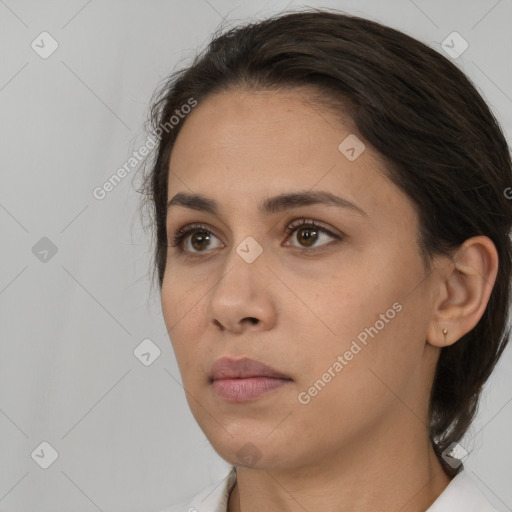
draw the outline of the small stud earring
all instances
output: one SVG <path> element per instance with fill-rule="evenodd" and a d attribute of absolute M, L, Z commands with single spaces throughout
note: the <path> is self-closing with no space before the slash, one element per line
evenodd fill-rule
<path fill-rule="evenodd" d="M 445 327 L 442 332 L 443 332 L 444 336 L 446 336 L 448 332 L 448 331 Z"/>

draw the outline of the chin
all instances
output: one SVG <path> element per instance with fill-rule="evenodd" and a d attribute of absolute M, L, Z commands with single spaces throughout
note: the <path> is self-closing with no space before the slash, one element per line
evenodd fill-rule
<path fill-rule="evenodd" d="M 268 435 L 271 429 L 257 435 L 250 435 L 246 429 L 243 434 L 232 433 L 232 429 L 227 429 L 231 435 L 225 432 L 221 439 L 217 436 L 214 438 L 207 436 L 213 448 L 220 457 L 233 466 L 265 470 L 278 469 L 282 469 L 288 466 L 290 454 L 294 451 L 293 443 L 288 446 L 286 442 L 278 438 L 273 439 Z"/>

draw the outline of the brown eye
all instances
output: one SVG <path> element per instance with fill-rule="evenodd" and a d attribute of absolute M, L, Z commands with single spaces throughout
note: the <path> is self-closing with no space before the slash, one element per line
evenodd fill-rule
<path fill-rule="evenodd" d="M 190 238 L 190 242 L 192 246 L 196 250 L 200 251 L 203 249 L 207 248 L 207 246 L 210 241 L 210 237 L 208 232 L 204 231 L 196 231 L 191 234 Z"/>
<path fill-rule="evenodd" d="M 341 240 L 342 237 L 332 232 L 328 229 L 319 225 L 313 220 L 303 219 L 299 219 L 286 228 L 286 231 L 290 238 L 295 238 L 299 243 L 298 247 L 302 247 L 307 250 L 312 247 L 314 248 L 317 241 L 322 239 L 322 235 L 325 237 L 337 240 Z M 295 237 L 290 236 L 294 233 L 296 233 Z M 318 244 L 323 245 L 327 244 Z"/>
<path fill-rule="evenodd" d="M 307 227 L 301 228 L 297 231 L 297 240 L 302 244 L 309 247 L 315 243 L 319 236 L 318 230 L 316 228 Z"/>
<path fill-rule="evenodd" d="M 314 220 L 302 219 L 298 219 L 286 228 L 286 232 L 290 238 L 294 238 L 298 241 L 298 245 L 294 244 L 288 244 L 296 247 L 303 248 L 305 252 L 313 251 L 318 245 L 322 246 L 327 244 L 329 238 L 337 240 L 341 240 L 342 236 L 334 233 L 328 229 L 317 224 Z M 179 252 L 198 255 L 202 253 L 208 253 L 210 248 L 219 248 L 212 245 L 212 241 L 218 239 L 207 226 L 199 224 L 197 225 L 190 225 L 180 229 L 173 235 L 171 236 L 172 242 L 169 246 L 178 248 Z M 326 237 L 326 243 L 319 244 L 315 245 L 322 237 Z M 295 238 L 290 236 L 296 232 Z"/>
<path fill-rule="evenodd" d="M 190 226 L 180 229 L 176 234 L 172 236 L 172 242 L 171 247 L 177 247 L 181 252 L 200 253 L 206 252 L 212 240 L 217 238 L 206 226 L 199 225 L 195 226 Z M 188 249 L 192 246 L 192 250 Z"/>

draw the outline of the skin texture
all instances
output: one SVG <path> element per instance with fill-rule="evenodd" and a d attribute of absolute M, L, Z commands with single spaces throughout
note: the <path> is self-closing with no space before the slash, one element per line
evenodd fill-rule
<path fill-rule="evenodd" d="M 427 412 L 430 388 L 441 347 L 453 343 L 475 326 L 485 309 L 497 272 L 497 255 L 493 243 L 484 236 L 470 239 L 450 258 L 435 257 L 429 270 L 424 267 L 417 242 L 418 218 L 412 203 L 384 174 L 385 163 L 351 123 L 308 101 L 307 89 L 291 89 L 285 92 L 229 90 L 208 97 L 186 118 L 170 158 L 169 199 L 179 192 L 199 193 L 219 202 L 218 216 L 175 205 L 168 213 L 167 226 L 169 241 L 178 229 L 193 223 L 205 224 L 211 232 L 210 241 L 192 244 L 193 234 L 183 240 L 184 253 L 170 246 L 162 290 L 162 309 L 192 413 L 219 456 L 237 467 L 237 483 L 229 497 L 229 512 L 321 510 L 326 511 L 425 511 L 451 481 L 437 461 L 429 441 Z M 208 375 L 213 363 L 222 356 L 254 358 L 287 375 L 292 381 L 250 403 L 231 404 L 213 394 Z M 322 204 L 302 206 L 268 215 L 260 214 L 257 206 L 267 197 L 304 190 L 327 191 L 353 202 L 366 213 Z M 397 302 L 403 307 L 353 357 L 306 405 L 298 402 L 298 394 L 308 390 L 351 346 L 361 332 L 370 327 Z M 316 230 L 298 227 L 290 236 L 284 230 L 293 220 L 311 219 L 342 237 L 338 239 L 318 230 L 316 241 L 307 240 Z M 357 159 L 350 162 L 337 146 L 350 134 L 355 134 L 367 147 Z M 264 251 L 249 264 L 235 250 L 250 235 Z"/>

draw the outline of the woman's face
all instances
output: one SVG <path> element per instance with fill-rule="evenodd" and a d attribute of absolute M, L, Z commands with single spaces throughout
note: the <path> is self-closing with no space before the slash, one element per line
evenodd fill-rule
<path fill-rule="evenodd" d="M 323 460 L 337 452 L 362 457 L 362 439 L 392 439 L 403 442 L 410 433 L 425 432 L 428 393 L 439 351 L 425 342 L 436 294 L 432 274 L 425 272 L 417 243 L 418 218 L 409 199 L 385 177 L 381 160 L 348 120 L 343 122 L 323 108 L 303 102 L 307 91 L 221 92 L 201 101 L 184 122 L 171 155 L 168 194 L 170 200 L 178 194 L 202 195 L 208 203 L 173 204 L 168 210 L 167 231 L 170 245 L 178 230 L 195 225 L 196 233 L 185 235 L 180 247 L 169 247 L 162 291 L 162 310 L 193 416 L 218 453 L 232 465 L 265 468 L 288 468 Z M 210 381 L 212 365 L 223 356 L 236 360 L 245 357 L 264 363 L 288 378 L 283 380 L 260 378 Z M 324 200 L 327 194 L 340 198 L 338 205 Z M 306 201 L 307 194 L 315 194 L 317 201 Z M 270 389 L 258 395 L 259 386 Z M 284 195 L 303 194 L 287 200 Z"/>

